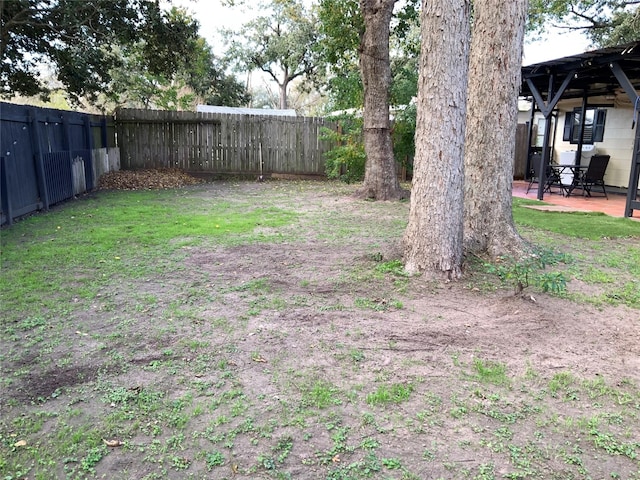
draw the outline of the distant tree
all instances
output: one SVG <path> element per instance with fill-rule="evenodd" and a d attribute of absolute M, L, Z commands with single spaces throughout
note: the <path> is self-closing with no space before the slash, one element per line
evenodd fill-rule
<path fill-rule="evenodd" d="M 424 0 L 421 20 L 422 40 L 422 53 L 420 61 L 417 105 L 416 150 L 408 227 L 404 235 L 405 269 L 413 273 L 421 272 L 451 280 L 461 276 L 463 252 L 463 222 L 464 144 L 466 116 L 471 0 Z"/>
<path fill-rule="evenodd" d="M 367 158 L 364 181 L 359 193 L 364 198 L 380 200 L 395 200 L 406 197 L 407 193 L 401 188 L 398 179 L 392 145 L 389 111 L 391 76 L 389 47 L 390 39 L 390 24 L 396 0 L 359 0 L 364 20 L 364 30 L 361 38 L 359 51 L 360 67 L 364 89 L 363 130 L 364 145 Z"/>
<path fill-rule="evenodd" d="M 246 105 L 250 100 L 250 96 L 243 84 L 239 82 L 235 76 L 226 73 L 229 66 L 224 60 L 216 57 L 211 48 L 204 39 L 199 38 L 194 54 L 185 65 L 179 76 L 185 83 L 194 92 L 199 103 L 211 105 L 233 106 L 234 107 Z"/>
<path fill-rule="evenodd" d="M 317 47 L 322 67 L 315 78 L 327 90 L 333 110 L 345 110 L 353 108 L 362 108 L 363 102 L 363 89 L 358 56 L 360 41 L 364 31 L 364 21 L 358 0 L 320 0 L 318 8 L 319 21 L 318 26 L 320 38 Z"/>
<path fill-rule="evenodd" d="M 327 92 L 335 110 L 362 108 L 363 102 L 363 87 L 359 61 L 360 42 L 364 33 L 364 20 L 358 0 L 320 0 L 318 10 L 320 38 L 317 47 L 322 64 L 316 77 Z M 391 70 L 390 101 L 392 105 L 407 105 L 417 92 L 417 63 L 420 50 L 420 30 L 417 0 L 411 0 L 402 4 L 404 8 L 394 9 L 390 24 L 390 66 Z"/>
<path fill-rule="evenodd" d="M 3 0 L 1 4 L 0 45 L 0 96 L 7 97 L 19 94 L 27 96 L 47 94 L 49 87 L 42 81 L 40 73 L 43 65 L 49 66 L 72 100 L 77 102 L 81 97 L 93 98 L 107 89 L 111 80 L 110 72 L 123 63 L 119 54 L 129 46 L 142 42 L 144 45 L 140 51 L 140 60 L 149 74 L 171 76 L 175 73 L 181 60 L 190 56 L 197 38 L 198 23 L 190 17 L 183 15 L 174 15 L 161 9 L 158 1 L 144 0 L 98 0 L 86 1 L 64 0 Z"/>
<path fill-rule="evenodd" d="M 528 27 L 530 31 L 543 32 L 551 25 L 570 30 L 581 30 L 590 38 L 595 46 L 612 46 L 637 41 L 640 37 L 640 12 L 638 8 L 640 1 L 636 0 L 529 0 Z"/>
<path fill-rule="evenodd" d="M 239 32 L 226 31 L 226 35 L 229 40 L 228 56 L 236 61 L 239 67 L 249 70 L 256 68 L 267 74 L 279 87 L 279 108 L 284 109 L 288 108 L 287 94 L 290 83 L 298 77 L 314 75 L 316 65 L 316 60 L 312 46 L 316 43 L 317 31 L 314 11 L 306 8 L 303 2 L 296 0 L 273 0 L 263 6 L 270 14 L 259 17 L 245 24 Z"/>

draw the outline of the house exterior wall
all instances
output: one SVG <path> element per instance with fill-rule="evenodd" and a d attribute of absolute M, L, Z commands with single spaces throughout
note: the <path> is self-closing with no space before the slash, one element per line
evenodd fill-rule
<path fill-rule="evenodd" d="M 610 186 L 627 188 L 628 184 L 633 150 L 635 130 L 631 129 L 633 117 L 633 110 L 630 102 L 624 94 L 618 94 L 614 100 L 598 97 L 589 99 L 589 105 L 607 105 L 607 113 L 604 132 L 603 141 L 595 143 L 596 154 L 610 155 L 610 161 L 605 176 L 605 183 Z M 583 102 L 579 99 L 559 102 L 558 107 L 560 114 L 559 129 L 564 126 L 565 113 L 581 106 Z M 559 158 L 559 153 L 564 151 L 577 149 L 577 145 L 562 141 L 562 131 L 559 130 L 554 147 L 556 158 Z"/>
<path fill-rule="evenodd" d="M 625 93 L 619 93 L 615 99 L 600 97 L 589 98 L 589 105 L 606 105 L 607 113 L 603 141 L 594 143 L 597 154 L 610 155 L 610 161 L 605 176 L 606 185 L 616 187 L 627 188 L 632 160 L 635 130 L 631 128 L 633 119 L 633 110 L 632 105 Z M 577 151 L 577 145 L 563 141 L 563 130 L 566 113 L 571 111 L 576 107 L 582 107 L 582 99 L 572 99 L 570 100 L 561 100 L 557 106 L 559 111 L 555 145 L 553 145 L 553 160 L 557 163 L 561 153 L 567 151 Z M 519 112 L 519 122 L 524 123 L 530 121 L 530 110 L 525 112 Z M 537 112 L 534 118 L 534 125 L 537 125 L 538 119 L 543 117 L 541 113 Z M 589 164 L 583 160 L 582 164 Z M 532 141 L 535 145 L 535 136 Z"/>

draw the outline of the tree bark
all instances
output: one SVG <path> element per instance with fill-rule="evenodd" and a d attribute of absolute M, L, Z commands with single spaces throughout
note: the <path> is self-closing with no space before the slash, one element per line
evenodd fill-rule
<path fill-rule="evenodd" d="M 463 209 L 464 149 L 470 18 L 470 0 L 423 0 L 421 22 L 422 46 L 419 68 L 415 164 L 408 225 L 405 234 L 405 269 L 412 273 L 423 272 L 445 277 L 450 280 L 460 277 L 463 257 Z"/>
<path fill-rule="evenodd" d="M 279 84 L 279 108 L 283 110 L 287 109 L 288 107 L 288 98 L 287 93 L 288 85 L 289 81 L 284 81 L 283 83 Z"/>
<path fill-rule="evenodd" d="M 408 193 L 401 188 L 398 179 L 392 145 L 389 115 L 389 91 L 391 79 L 389 48 L 390 24 L 395 0 L 359 0 L 365 26 L 360 45 L 360 68 L 364 90 L 364 104 L 363 133 L 366 158 L 364 183 L 358 194 L 362 197 L 379 200 L 393 200 L 407 197 Z"/>
<path fill-rule="evenodd" d="M 525 249 L 525 243 L 516 230 L 512 215 L 512 188 L 517 118 L 517 101 L 519 91 L 523 41 L 528 0 L 474 0 L 474 21 L 470 54 L 465 161 L 465 185 L 464 242 L 465 250 L 474 253 L 487 253 L 493 257 L 501 255 L 520 255 Z"/>

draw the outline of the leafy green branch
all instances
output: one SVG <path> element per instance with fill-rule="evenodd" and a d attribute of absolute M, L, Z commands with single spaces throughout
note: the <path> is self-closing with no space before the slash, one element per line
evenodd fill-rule
<path fill-rule="evenodd" d="M 538 250 L 519 260 L 509 256 L 498 257 L 495 263 L 483 263 L 484 267 L 487 273 L 495 275 L 505 284 L 509 284 L 514 287 L 516 295 L 521 294 L 526 287 L 534 286 L 545 292 L 556 294 L 560 294 L 566 291 L 566 278 L 563 272 L 555 271 L 544 271 L 549 266 L 561 263 L 569 263 L 568 255 L 547 250 Z"/>

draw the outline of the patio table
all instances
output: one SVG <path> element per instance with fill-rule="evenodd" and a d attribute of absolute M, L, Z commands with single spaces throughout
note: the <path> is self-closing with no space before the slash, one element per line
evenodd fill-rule
<path fill-rule="evenodd" d="M 572 182 L 567 185 L 563 184 L 560 180 L 559 184 L 563 192 L 563 195 L 569 197 L 572 193 L 575 188 L 580 186 L 581 182 L 581 172 L 587 170 L 588 166 L 583 165 L 571 164 L 555 164 L 551 166 L 557 178 L 561 179 L 563 173 L 568 173 L 567 170 L 573 175 Z"/>

